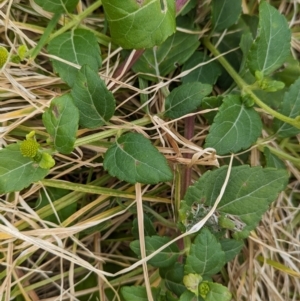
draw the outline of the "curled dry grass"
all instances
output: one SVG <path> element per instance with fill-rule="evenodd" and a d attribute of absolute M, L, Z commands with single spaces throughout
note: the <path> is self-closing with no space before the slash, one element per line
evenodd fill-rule
<path fill-rule="evenodd" d="M 68 181 L 68 182 L 41 181 L 21 192 L 2 195 L 0 205 L 0 300 L 10 300 L 22 295 L 24 300 L 75 300 L 84 295 L 100 292 L 100 300 L 118 300 L 118 294 L 107 293 L 109 297 L 105 298 L 105 289 L 110 287 L 111 293 L 126 283 L 159 285 L 160 279 L 159 274 L 146 265 L 146 259 L 139 262 L 128 252 L 128 241 L 132 239 L 130 230 L 133 216 L 138 212 L 140 232 L 143 232 L 141 220 L 144 209 L 141 204 L 141 198 L 149 202 L 148 209 L 160 219 L 156 225 L 161 235 L 178 236 L 173 221 L 175 201 L 179 199 L 177 184 L 160 184 L 156 186 L 135 186 L 117 182 L 107 176 L 102 167 L 101 158 L 107 147 L 104 143 L 84 143 L 84 137 L 95 132 L 88 130 L 79 130 L 76 150 L 69 156 L 59 154 L 55 156 L 57 163 L 47 178 Z M 286 166 L 292 176 L 289 187 L 273 204 L 256 230 L 252 232 L 240 256 L 228 264 L 220 279 L 234 293 L 234 300 L 300 300 L 300 243 L 300 217 L 297 205 L 299 201 L 299 164 L 286 161 Z M 221 158 L 214 156 L 212 150 L 200 148 L 208 131 L 202 115 L 203 111 L 195 114 L 196 135 L 188 140 L 182 136 L 185 117 L 166 123 L 157 118 L 152 118 L 153 128 L 128 123 L 144 116 L 140 103 L 140 93 L 148 97 L 147 104 L 153 112 L 161 112 L 163 104 L 160 89 L 178 80 L 180 76 L 176 74 L 142 90 L 133 85 L 137 76 L 129 72 L 115 76 L 121 61 L 119 48 L 115 48 L 99 37 L 103 50 L 104 61 L 100 74 L 117 99 L 118 107 L 111 125 L 100 128 L 96 132 L 129 128 L 144 134 L 156 144 L 174 166 L 189 167 L 193 167 L 192 177 L 196 178 L 205 170 L 203 166 L 217 166 Z M 7 63 L 0 73 L 0 141 L 2 146 L 24 139 L 25 134 L 34 129 L 39 137 L 44 139 L 48 136 L 41 121 L 41 115 L 53 98 L 67 92 L 67 87 L 52 71 L 46 51 L 42 52 L 35 61 L 26 60 L 20 64 Z M 33 11 L 34 2 L 5 0 L 0 3 L 0 44 L 10 50 L 10 55 L 15 54 L 18 46 L 25 44 L 30 48 L 36 45 L 50 15 L 42 10 Z M 75 203 L 79 204 L 77 211 L 64 221 L 54 224 L 45 219 L 51 207 L 59 219 L 57 209 L 61 206 L 71 206 Z M 291 19 L 291 28 L 299 25 L 299 15 L 297 1 L 281 1 L 279 9 Z M 103 16 L 101 10 L 85 19 L 83 25 L 100 31 L 103 27 Z M 45 188 L 50 185 L 71 190 L 68 194 L 55 198 Z M 259 153 L 254 147 L 250 154 L 251 165 L 261 165 Z M 295 56 L 299 54 L 299 32 L 295 31 L 292 44 Z M 50 204 L 43 209 L 34 210 L 42 193 Z M 244 1 L 243 9 L 246 14 L 255 9 L 256 1 Z M 297 136 L 290 150 L 290 154 L 299 160 Z M 77 288 L 94 273 L 98 275 L 89 287 Z M 206 9 L 202 9 L 198 20 L 205 20 Z M 119 269 L 119 273 L 106 272 L 109 266 Z M 78 6 L 79 13 L 84 9 L 87 2 L 82 1 Z M 111 191 L 103 191 L 100 187 L 108 187 Z M 274 142 L 271 142 L 275 148 L 282 148 Z M 168 221 L 171 227 L 163 226 Z M 174 167 L 174 172 L 179 175 L 178 170 Z M 113 139 L 114 133 L 107 137 Z"/>

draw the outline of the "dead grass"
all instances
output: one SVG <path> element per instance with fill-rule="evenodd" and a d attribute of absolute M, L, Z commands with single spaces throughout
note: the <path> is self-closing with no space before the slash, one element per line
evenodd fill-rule
<path fill-rule="evenodd" d="M 57 187 L 68 187 L 72 190 L 64 196 L 54 198 L 46 192 L 49 183 L 41 181 L 22 191 L 1 196 L 0 206 L 0 300 L 12 300 L 21 295 L 24 300 L 77 300 L 80 296 L 100 292 L 100 300 L 120 300 L 116 291 L 122 285 L 128 283 L 160 285 L 159 275 L 147 266 L 144 251 L 142 260 L 137 262 L 128 251 L 129 224 L 137 210 L 141 235 L 143 210 L 141 199 L 149 201 L 157 212 L 168 209 L 169 215 L 168 220 L 172 225 L 177 196 L 176 187 L 165 184 L 154 186 L 134 186 L 113 181 L 104 173 L 101 161 L 96 160 L 106 151 L 107 146 L 95 143 L 80 143 L 80 139 L 94 132 L 82 129 L 78 133 L 79 142 L 71 156 L 56 155 L 57 164 L 48 178 L 78 183 L 78 187 L 64 186 L 64 182 L 56 182 Z M 256 230 L 252 232 L 240 256 L 228 264 L 226 274 L 228 287 L 234 293 L 234 300 L 291 301 L 300 300 L 300 243 L 299 186 L 300 176 L 298 167 L 287 161 L 286 166 L 292 176 L 289 186 L 273 204 Z M 211 149 L 200 148 L 208 130 L 201 116 L 202 112 L 197 112 L 196 125 L 200 134 L 188 140 L 180 135 L 184 125 L 183 118 L 166 123 L 157 117 L 152 117 L 153 128 L 147 128 L 142 124 L 132 125 L 130 121 L 143 117 L 144 113 L 140 106 L 139 93 L 148 94 L 148 105 L 152 111 L 161 111 L 162 103 L 161 87 L 167 87 L 180 77 L 171 77 L 142 91 L 134 86 L 135 75 L 129 72 L 113 77 L 119 65 L 121 49 L 113 49 L 109 46 L 104 53 L 105 58 L 100 73 L 114 93 L 118 101 L 116 116 L 112 120 L 112 125 L 100 128 L 96 132 L 129 128 L 143 134 L 153 141 L 174 165 L 193 166 L 193 178 L 202 173 L 202 166 L 218 166 L 219 160 Z M 47 53 L 43 51 L 36 61 L 26 60 L 20 64 L 7 63 L 0 73 L 0 142 L 2 147 L 22 139 L 33 128 L 40 137 L 48 137 L 41 121 L 41 115 L 53 98 L 66 92 L 67 88 L 51 70 Z M 0 44 L 10 50 L 10 55 L 16 54 L 17 47 L 25 43 L 30 48 L 36 45 L 43 28 L 36 25 L 44 24 L 49 14 L 40 10 L 36 12 L 31 9 L 27 1 L 5 0 L 0 3 Z M 66 220 L 56 224 L 46 221 L 47 210 L 53 209 L 58 218 L 58 206 L 70 206 L 76 202 L 81 207 Z M 283 14 L 292 15 L 290 27 L 299 26 L 299 1 L 281 1 L 279 8 Z M 96 28 L 103 26 L 103 15 L 100 20 L 94 16 L 87 17 L 85 26 Z M 48 199 L 49 204 L 45 209 L 33 210 L 41 192 Z M 254 148 L 251 152 L 250 161 L 252 165 L 261 165 L 260 153 Z M 292 45 L 295 56 L 299 54 L 300 37 L 299 32 L 295 32 Z M 88 289 L 77 289 L 93 272 L 96 276 Z M 175 230 L 166 228 L 158 221 L 157 226 L 161 235 Z M 104 271 L 108 265 L 123 269 L 115 274 Z M 250 3 L 257 2 L 243 0 L 244 13 L 251 11 Z M 96 188 L 105 187 L 115 190 L 109 194 Z M 78 12 L 84 10 L 86 1 L 78 4 Z M 105 298 L 105 288 L 111 288 L 110 297 Z M 202 10 L 198 20 L 204 20 L 206 11 Z M 126 200 L 125 204 L 117 203 L 118 199 Z M 132 195 L 120 195 L 124 191 Z"/>

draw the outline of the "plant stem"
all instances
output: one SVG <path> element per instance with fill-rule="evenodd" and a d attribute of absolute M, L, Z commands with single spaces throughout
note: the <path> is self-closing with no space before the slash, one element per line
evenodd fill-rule
<path fill-rule="evenodd" d="M 240 76 L 236 71 L 228 62 L 211 43 L 207 38 L 204 38 L 203 41 L 204 45 L 208 48 L 215 57 L 218 57 L 218 60 L 221 64 L 223 66 L 233 79 L 241 90 L 242 91 L 246 94 L 250 95 L 250 96 L 258 106 L 265 110 L 268 113 L 282 121 L 291 125 L 297 128 L 300 128 L 300 122 L 296 119 L 291 118 L 284 115 L 274 110 L 267 105 L 258 98 L 248 85 Z"/>

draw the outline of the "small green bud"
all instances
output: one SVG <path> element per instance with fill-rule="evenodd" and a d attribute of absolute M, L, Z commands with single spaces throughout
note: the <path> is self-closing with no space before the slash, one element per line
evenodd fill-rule
<path fill-rule="evenodd" d="M 40 145 L 35 140 L 31 139 L 27 140 L 25 140 L 21 142 L 20 147 L 21 154 L 25 157 L 28 157 L 33 158 L 36 156 Z"/>
<path fill-rule="evenodd" d="M 220 227 L 227 229 L 233 230 L 235 227 L 235 223 L 224 215 L 221 215 L 218 219 L 218 223 Z"/>
<path fill-rule="evenodd" d="M 187 289 L 192 292 L 196 295 L 198 296 L 198 286 L 202 279 L 201 275 L 195 274 L 189 274 L 184 276 L 183 281 L 184 284 Z"/>
<path fill-rule="evenodd" d="M 250 94 L 245 94 L 243 95 L 242 96 L 242 100 L 246 107 L 250 107 L 254 106 L 255 102 L 253 98 Z"/>
<path fill-rule="evenodd" d="M 27 47 L 24 45 L 20 45 L 22 46 L 19 46 L 17 51 L 18 53 L 18 55 L 21 61 L 24 60 L 27 50 Z"/>
<path fill-rule="evenodd" d="M 47 153 L 43 152 L 42 155 L 41 160 L 39 162 L 39 166 L 44 169 L 48 169 L 52 168 L 55 164 L 55 161 L 51 155 Z"/>
<path fill-rule="evenodd" d="M 199 286 L 199 293 L 201 297 L 205 299 L 210 290 L 210 289 L 209 285 L 207 281 L 203 282 L 201 282 Z"/>
<path fill-rule="evenodd" d="M 1 46 L 0 47 L 0 68 L 2 68 L 4 66 L 8 59 L 8 53 L 7 49 Z"/>

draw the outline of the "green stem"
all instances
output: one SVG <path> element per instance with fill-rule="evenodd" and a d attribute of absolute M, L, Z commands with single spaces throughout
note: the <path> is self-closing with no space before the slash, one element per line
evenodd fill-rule
<path fill-rule="evenodd" d="M 236 71 L 220 53 L 211 42 L 207 39 L 203 39 L 203 42 L 205 46 L 209 49 L 214 56 L 218 57 L 218 60 L 221 64 L 223 66 L 233 79 L 241 90 L 242 91 L 246 94 L 250 95 L 256 104 L 263 109 L 268 113 L 282 121 L 291 125 L 297 128 L 300 128 L 300 122 L 296 119 L 291 118 L 284 115 L 274 110 L 267 105 L 259 99 L 249 86 L 240 76 Z"/>
<path fill-rule="evenodd" d="M 30 50 L 28 53 L 33 60 L 35 59 L 35 58 L 40 52 L 43 46 L 46 44 L 49 37 L 51 33 L 57 24 L 60 18 L 61 14 L 62 13 L 55 13 L 52 18 L 49 22 L 48 25 L 45 30 L 35 48 L 32 49 L 32 53 Z"/>

